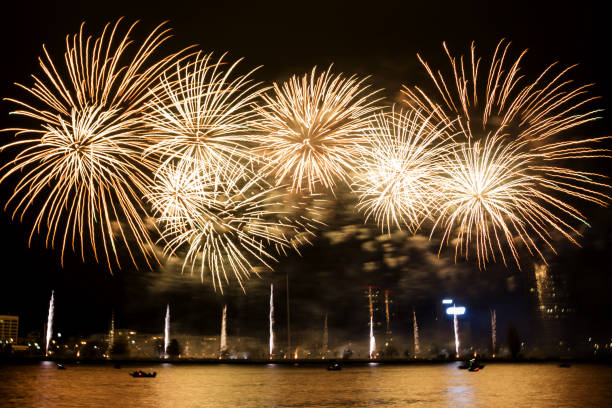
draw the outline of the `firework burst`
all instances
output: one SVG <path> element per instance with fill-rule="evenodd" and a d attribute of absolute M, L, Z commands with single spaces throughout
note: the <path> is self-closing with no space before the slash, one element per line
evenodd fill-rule
<path fill-rule="evenodd" d="M 151 196 L 153 207 L 157 210 L 167 253 L 177 253 L 185 248 L 183 268 L 187 267 L 193 272 L 198 266 L 203 280 L 206 273 L 211 274 L 214 287 L 223 290 L 223 282 L 228 283 L 231 274 L 240 284 L 253 273 L 257 274 L 261 265 L 272 270 L 271 263 L 277 261 L 271 250 L 276 247 L 279 252 L 297 244 L 290 239 L 298 233 L 296 224 L 282 221 L 283 213 L 278 210 L 285 193 L 284 187 L 271 187 L 247 166 L 236 162 L 222 172 L 212 173 L 205 169 L 184 165 L 172 167 L 158 173 L 155 192 Z"/>
<path fill-rule="evenodd" d="M 374 117 L 366 131 L 366 144 L 362 150 L 353 189 L 360 196 L 357 208 L 365 213 L 367 219 L 372 217 L 381 228 L 390 232 L 392 227 L 407 228 L 414 232 L 430 214 L 437 204 L 437 198 L 440 170 L 449 145 L 445 131 L 447 127 L 431 125 L 430 118 L 424 118 L 416 111 L 410 112 L 396 111 L 394 106 L 390 113 L 381 112 Z"/>
<path fill-rule="evenodd" d="M 453 86 L 449 86 L 440 72 L 436 73 L 421 59 L 438 92 L 441 104 L 419 88 L 403 90 L 406 102 L 413 108 L 417 108 L 448 126 L 451 131 L 459 133 L 445 159 L 445 174 L 440 185 L 440 202 L 433 230 L 440 227 L 444 230 L 442 245 L 452 238 L 455 244 L 455 255 L 462 254 L 469 258 L 470 244 L 474 244 L 479 266 L 484 267 L 487 262 L 496 260 L 495 254 L 499 253 L 505 265 L 508 251 L 520 268 L 517 244 L 522 243 L 530 252 L 544 259 L 541 246 L 552 247 L 555 232 L 577 244 L 575 237 L 580 235 L 574 224 L 586 222 L 580 211 L 564 199 L 580 199 L 606 206 L 610 198 L 603 191 L 610 187 L 601 180 L 603 176 L 566 167 L 571 160 L 610 156 L 608 151 L 593 146 L 605 138 L 567 139 L 562 136 L 562 132 L 595 119 L 596 111 L 580 112 L 580 108 L 594 98 L 586 96 L 588 86 L 573 88 L 565 77 L 569 68 L 552 76 L 553 63 L 533 82 L 524 84 L 524 78 L 519 73 L 523 53 L 512 63 L 506 64 L 508 45 L 502 41 L 496 49 L 484 84 L 478 81 L 480 59 L 475 57 L 475 46 L 471 47 L 471 63 L 466 69 L 463 57 L 457 61 L 445 47 L 452 69 Z"/>
<path fill-rule="evenodd" d="M 169 36 L 169 30 L 163 24 L 154 29 L 133 55 L 127 55 L 135 22 L 122 37 L 119 32 L 120 19 L 113 25 L 107 25 L 97 39 L 84 35 L 83 24 L 78 34 L 66 37 L 65 67 L 57 66 L 43 45 L 44 58 L 39 59 L 44 76 L 33 76 L 34 84 L 30 87 L 17 84 L 34 99 L 32 103 L 10 99 L 21 108 L 12 113 L 32 120 L 34 127 L 12 129 L 20 139 L 3 146 L 17 151 L 15 158 L 3 166 L 2 182 L 12 176 L 19 177 L 15 190 L 7 204 L 15 204 L 13 216 L 20 214 L 21 219 L 29 211 L 38 210 L 30 237 L 46 228 L 46 245 L 53 247 L 59 239 L 63 258 L 67 245 L 75 251 L 79 245 L 82 258 L 90 245 L 97 261 L 101 251 L 109 267 L 114 263 L 121 267 L 116 249 L 120 240 L 136 266 L 136 251 L 148 262 L 155 257 L 148 228 L 144 220 L 146 212 L 140 202 L 149 181 L 147 175 L 153 166 L 140 158 L 144 145 L 138 120 L 147 97 L 147 91 L 170 62 L 178 58 L 178 54 L 154 61 L 152 55 Z"/>
<path fill-rule="evenodd" d="M 262 95 L 265 104 L 254 107 L 261 117 L 252 126 L 261 132 L 258 150 L 266 162 L 262 171 L 276 180 L 277 185 L 288 183 L 293 191 L 307 190 L 313 192 L 319 183 L 329 189 L 333 189 L 337 179 L 346 181 L 348 173 L 353 170 L 355 156 L 361 141 L 361 130 L 367 126 L 369 115 L 377 109 L 374 105 L 378 100 L 373 98 L 374 92 L 369 92 L 369 86 L 363 86 L 365 79 L 360 80 L 353 76 L 346 78 L 341 75 L 331 74 L 331 68 L 318 76 L 314 67 L 311 73 L 299 77 L 295 76 L 281 85 L 274 83 L 272 92 Z"/>
<path fill-rule="evenodd" d="M 198 54 L 192 62 L 177 65 L 175 74 L 163 76 L 160 87 L 152 95 L 151 109 L 146 115 L 144 121 L 150 132 L 151 147 L 147 151 L 147 155 L 153 155 L 162 159 L 163 164 L 173 161 L 198 167 L 222 168 L 230 162 L 237 160 L 251 160 L 253 157 L 248 148 L 249 140 L 252 136 L 252 130 L 246 125 L 253 120 L 254 112 L 246 108 L 262 91 L 258 83 L 253 83 L 250 78 L 255 69 L 244 75 L 235 76 L 234 71 L 240 60 L 230 65 L 223 62 L 224 55 L 216 62 L 211 55 Z"/>

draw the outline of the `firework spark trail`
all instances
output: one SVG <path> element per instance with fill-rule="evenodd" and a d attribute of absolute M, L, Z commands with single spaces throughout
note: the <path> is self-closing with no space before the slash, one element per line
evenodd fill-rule
<path fill-rule="evenodd" d="M 360 153 L 352 187 L 359 197 L 358 210 L 364 212 L 367 220 L 372 217 L 382 230 L 390 232 L 392 227 L 405 228 L 414 232 L 436 207 L 440 181 L 440 171 L 444 164 L 444 159 L 451 145 L 447 133 L 448 125 L 437 125 L 432 123 L 431 117 L 423 117 L 419 112 L 396 110 L 394 105 L 390 113 L 382 112 L 375 115 L 364 132 L 365 143 Z"/>
<path fill-rule="evenodd" d="M 114 310 L 113 308 L 111 315 L 111 320 L 109 334 L 109 341 L 108 350 L 107 355 L 108 353 L 108 358 L 111 358 L 112 356 L 114 346 L 115 326 L 115 317 Z"/>
<path fill-rule="evenodd" d="M 169 358 L 168 350 L 170 342 L 170 311 L 169 304 L 167 304 L 166 315 L 165 314 L 164 336 L 164 358 L 167 359 Z"/>
<path fill-rule="evenodd" d="M 575 244 L 580 233 L 573 223 L 587 223 L 580 211 L 562 198 L 569 197 L 606 206 L 610 200 L 608 193 L 610 186 L 602 181 L 602 175 L 572 169 L 566 165 L 575 160 L 610 156 L 609 150 L 597 147 L 605 138 L 564 138 L 560 134 L 564 131 L 597 119 L 595 109 L 581 114 L 581 109 L 595 98 L 586 96 L 589 85 L 573 88 L 566 76 L 571 67 L 553 75 L 554 64 L 548 67 L 535 81 L 528 83 L 519 71 L 524 52 L 514 62 L 507 64 L 508 45 L 501 41 L 494 53 L 486 82 L 477 80 L 481 60 L 475 56 L 475 46 L 471 47 L 471 66 L 464 66 L 464 59 L 455 59 L 445 47 L 452 69 L 452 81 L 446 81 L 442 73 L 434 71 L 419 57 L 430 76 L 442 102 L 438 103 L 433 96 L 418 88 L 404 88 L 405 103 L 425 116 L 446 124 L 455 141 L 450 153 L 445 156 L 445 174 L 440 182 L 439 209 L 432 234 L 437 227 L 443 229 L 444 235 L 440 249 L 454 236 L 456 258 L 460 254 L 469 259 L 469 244 L 474 244 L 479 266 L 486 267 L 486 262 L 495 261 L 497 252 L 505 265 L 508 252 L 520 268 L 517 244 L 526 247 L 529 252 L 545 261 L 542 246 L 553 250 L 553 233 L 560 234 Z"/>
<path fill-rule="evenodd" d="M 548 275 L 548 266 L 545 264 L 534 264 L 534 275 L 536 279 L 536 284 L 538 299 L 538 308 L 542 310 L 543 304 L 543 300 L 544 292 L 549 289 L 549 287 L 551 284 L 550 279 Z"/>
<path fill-rule="evenodd" d="M 328 316 L 326 312 L 324 322 L 323 339 L 322 343 L 323 347 L 323 354 L 324 354 L 323 358 L 327 357 L 328 349 L 328 341 L 329 337 L 328 326 Z"/>
<path fill-rule="evenodd" d="M 385 290 L 384 292 L 385 296 L 385 301 L 384 299 L 385 305 L 385 310 L 386 330 L 386 335 L 390 335 L 391 334 L 390 325 L 390 321 L 389 300 L 389 290 Z"/>
<path fill-rule="evenodd" d="M 234 71 L 241 60 L 229 65 L 223 61 L 225 54 L 217 60 L 213 59 L 212 54 L 205 55 L 197 54 L 194 60 L 183 65 L 177 64 L 176 73 L 162 76 L 161 86 L 151 96 L 150 111 L 145 114 L 144 124 L 150 129 L 149 138 L 152 144 L 145 153 L 162 159 L 162 165 L 174 161 L 220 171 L 229 163 L 238 160 L 252 161 L 255 157 L 248 146 L 252 137 L 252 129 L 247 125 L 255 120 L 256 112 L 251 109 L 246 109 L 264 89 L 260 88 L 260 83 L 254 83 L 250 78 L 255 69 L 243 75 L 234 75 Z"/>
<path fill-rule="evenodd" d="M 362 140 L 361 132 L 368 122 L 368 117 L 377 109 L 374 105 L 380 99 L 373 99 L 375 92 L 370 92 L 363 82 L 368 78 L 360 80 L 353 76 L 346 78 L 341 75 L 331 74 L 331 68 L 317 75 L 316 68 L 301 77 L 294 76 L 281 85 L 273 83 L 273 92 L 262 94 L 263 104 L 254 106 L 260 117 L 252 123 L 253 127 L 262 133 L 258 138 L 259 147 L 257 149 L 266 163 L 261 171 L 275 178 L 277 185 L 288 183 L 293 191 L 306 190 L 313 193 L 319 183 L 332 191 L 337 179 L 346 182 L 348 174 L 354 169 L 354 159 Z"/>
<path fill-rule="evenodd" d="M 229 272 L 233 275 L 244 290 L 242 281 L 253 273 L 258 274 L 259 265 L 272 270 L 271 264 L 277 259 L 269 252 L 269 247 L 296 247 L 288 240 L 300 226 L 283 221 L 282 210 L 278 209 L 284 193 L 283 187 L 271 187 L 257 174 L 248 167 L 236 162 L 220 173 L 212 173 L 193 166 L 167 166 L 165 171 L 159 172 L 150 199 L 159 218 L 166 253 L 173 254 L 186 247 L 183 269 L 189 265 L 192 272 L 199 261 L 202 280 L 206 271 L 211 274 L 213 286 L 223 291 L 223 281 L 229 283 Z"/>
<path fill-rule="evenodd" d="M 49 305 L 48 316 L 46 331 L 45 357 L 49 355 L 49 347 L 53 332 L 54 307 L 54 290 L 52 292 Z"/>
<path fill-rule="evenodd" d="M 373 309 L 372 287 L 368 287 L 369 309 L 369 359 L 375 358 L 376 343 L 374 333 Z"/>
<path fill-rule="evenodd" d="M 496 327 L 496 313 L 495 309 L 492 309 L 490 313 L 491 313 L 491 331 L 492 351 L 492 357 L 495 357 L 496 349 L 496 342 L 497 338 Z"/>
<path fill-rule="evenodd" d="M 369 324 L 370 328 L 369 339 L 369 358 L 371 359 L 375 358 L 376 341 L 375 340 L 374 331 L 373 326 L 374 328 L 373 316 L 370 316 L 370 320 Z"/>
<path fill-rule="evenodd" d="M 419 332 L 416 315 L 415 309 L 413 307 L 413 328 L 414 348 L 414 353 L 415 359 L 420 353 Z"/>
<path fill-rule="evenodd" d="M 459 340 L 459 325 L 458 318 L 455 305 L 453 305 L 453 307 L 455 311 L 453 314 L 453 320 L 454 334 L 455 344 L 456 358 L 459 358 L 460 338 Z"/>
<path fill-rule="evenodd" d="M 14 192 L 5 205 L 14 205 L 13 218 L 18 214 L 22 220 L 27 212 L 38 210 L 30 236 L 30 243 L 34 234 L 46 228 L 45 243 L 49 248 L 60 242 L 62 265 L 66 247 L 79 252 L 84 261 L 86 248 L 91 249 L 97 262 L 101 254 L 111 270 L 113 264 L 121 267 L 117 250 L 118 244 L 127 250 L 133 263 L 137 266 L 136 255 L 142 255 L 148 265 L 151 259 L 156 259 L 149 230 L 144 220 L 147 213 L 141 202 L 154 164 L 140 158 L 146 145 L 139 120 L 147 97 L 147 89 L 154 88 L 158 76 L 174 61 L 181 58 L 182 52 L 154 61 L 151 57 L 169 37 L 169 30 L 163 24 L 154 29 L 129 58 L 126 52 L 134 42 L 131 37 L 135 22 L 122 37 L 119 20 L 113 25 L 107 24 L 99 37 L 95 39 L 86 35 L 82 25 L 78 34 L 66 38 L 65 66 L 56 65 L 43 45 L 44 58 L 38 59 L 44 76 L 32 76 L 35 84 L 30 87 L 18 84 L 34 102 L 7 99 L 20 107 L 12 113 L 32 120 L 33 127 L 5 129 L 14 132 L 19 139 L 3 146 L 0 150 L 9 149 L 17 151 L 15 158 L 3 166 L 0 183 L 14 176 L 18 177 Z"/>
<path fill-rule="evenodd" d="M 271 359 L 273 358 L 274 344 L 274 312 L 273 289 L 273 284 L 271 284 L 270 287 L 269 313 L 269 358 Z"/>
<path fill-rule="evenodd" d="M 224 305 L 223 311 L 222 314 L 221 333 L 220 340 L 220 357 L 222 357 L 227 351 L 227 333 L 226 329 L 227 325 L 226 318 L 227 320 L 227 305 Z"/>

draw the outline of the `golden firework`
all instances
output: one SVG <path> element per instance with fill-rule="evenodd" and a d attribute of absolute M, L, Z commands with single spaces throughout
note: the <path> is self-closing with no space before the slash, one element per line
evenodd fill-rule
<path fill-rule="evenodd" d="M 531 253 L 545 259 L 540 246 L 553 247 L 554 234 L 560 234 L 575 243 L 579 233 L 574 222 L 587 223 L 580 211 L 565 199 L 580 199 L 606 206 L 610 198 L 604 191 L 610 187 L 601 180 L 603 176 L 566 167 L 571 160 L 610 156 L 608 151 L 595 146 L 602 138 L 567 138 L 562 132 L 595 119 L 596 111 L 582 112 L 580 108 L 595 98 L 586 95 L 588 85 L 574 88 L 566 77 L 569 68 L 552 75 L 554 63 L 532 82 L 527 82 L 519 72 L 524 52 L 513 62 L 507 63 L 508 45 L 501 41 L 495 51 L 485 81 L 479 81 L 480 61 L 472 44 L 470 63 L 466 68 L 463 57 L 457 61 L 444 45 L 452 67 L 451 83 L 441 72 L 435 72 L 421 59 L 435 86 L 439 99 L 418 88 L 404 88 L 403 92 L 408 105 L 447 125 L 449 130 L 459 133 L 445 158 L 444 175 L 440 182 L 439 211 L 432 231 L 439 227 L 444 230 L 442 245 L 453 239 L 456 255 L 463 254 L 468 259 L 470 244 L 474 244 L 479 266 L 483 267 L 499 253 L 505 265 L 507 250 L 520 268 L 517 244 L 523 244 Z"/>
<path fill-rule="evenodd" d="M 436 206 L 439 180 L 442 165 L 450 143 L 445 132 L 447 126 L 437 126 L 431 123 L 430 118 L 424 118 L 416 111 L 396 111 L 394 106 L 390 113 L 382 112 L 376 115 L 365 132 L 366 143 L 362 149 L 353 187 L 359 198 L 357 208 L 365 213 L 367 219 L 372 216 L 376 223 L 384 230 L 390 233 L 391 227 L 406 228 L 414 232 L 431 213 Z"/>
<path fill-rule="evenodd" d="M 291 240 L 301 231 L 296 231 L 299 225 L 283 221 L 283 212 L 279 210 L 285 193 L 284 187 L 271 187 L 247 166 L 236 162 L 226 166 L 223 172 L 210 172 L 207 167 L 199 167 L 192 165 L 181 165 L 169 168 L 158 173 L 151 202 L 158 213 L 167 253 L 178 254 L 184 252 L 184 267 L 193 271 L 199 267 L 201 277 L 210 272 L 214 288 L 223 289 L 223 282 L 229 283 L 230 275 L 235 277 L 242 288 L 242 281 L 253 273 L 257 274 L 260 265 L 272 270 L 271 263 L 277 260 L 270 250 L 275 247 L 280 251 L 298 245 Z"/>
<path fill-rule="evenodd" d="M 99 37 L 94 39 L 85 34 L 82 25 L 79 33 L 66 38 L 65 66 L 56 65 L 43 45 L 44 57 L 39 60 L 44 75 L 40 78 L 33 75 L 34 83 L 31 87 L 17 84 L 32 97 L 32 103 L 8 98 L 20 107 L 13 113 L 32 120 L 31 127 L 10 129 L 19 139 L 1 148 L 16 150 L 16 157 L 4 165 L 1 181 L 18 176 L 15 189 L 7 204 L 15 204 L 13 216 L 37 210 L 30 240 L 35 232 L 46 229 L 46 245 L 53 247 L 59 239 L 63 259 L 65 249 L 69 244 L 75 252 L 77 244 L 84 259 L 85 247 L 91 247 L 97 261 L 101 251 L 110 269 L 113 262 L 120 266 L 116 243 L 122 242 L 136 266 L 136 250 L 148 262 L 155 257 L 148 228 L 144 220 L 147 213 L 140 202 L 150 181 L 148 175 L 154 165 L 140 158 L 145 147 L 139 120 L 147 97 L 147 89 L 153 86 L 158 77 L 179 54 L 160 59 L 153 59 L 153 54 L 169 36 L 169 30 L 162 24 L 155 28 L 132 54 L 128 56 L 135 22 L 123 36 L 119 32 L 120 20 L 113 25 L 107 24 Z"/>
<path fill-rule="evenodd" d="M 151 144 L 146 153 L 160 158 L 164 164 L 173 161 L 197 167 L 206 166 L 217 169 L 222 168 L 234 160 L 252 160 L 254 156 L 249 148 L 250 141 L 253 131 L 247 124 L 253 120 L 255 113 L 246 107 L 264 90 L 250 79 L 253 70 L 244 75 L 233 75 L 239 60 L 229 66 L 223 61 L 224 55 L 216 60 L 210 55 L 197 54 L 194 60 L 182 65 L 177 63 L 176 72 L 162 77 L 161 86 L 151 94 L 152 100 L 149 104 L 151 110 L 145 115 L 144 124 L 150 129 L 149 136 Z"/>
<path fill-rule="evenodd" d="M 377 109 L 374 105 L 378 100 L 373 98 L 374 94 L 364 82 L 367 78 L 361 80 L 354 76 L 346 78 L 340 74 L 331 74 L 331 68 L 317 76 L 316 68 L 301 77 L 294 76 L 281 85 L 274 83 L 272 92 L 263 94 L 264 105 L 254 107 L 261 117 L 251 125 L 260 131 L 258 151 L 265 161 L 262 172 L 273 177 L 277 185 L 288 183 L 293 191 L 305 189 L 311 192 L 320 184 L 329 189 L 333 189 L 337 179 L 346 181 L 348 173 L 354 169 L 354 162 L 359 145 L 362 141 L 361 132 L 367 125 L 370 114 Z"/>

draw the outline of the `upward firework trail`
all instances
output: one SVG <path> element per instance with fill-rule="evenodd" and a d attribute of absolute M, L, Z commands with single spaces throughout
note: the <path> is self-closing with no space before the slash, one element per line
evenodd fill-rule
<path fill-rule="evenodd" d="M 323 349 L 324 359 L 327 354 L 328 350 L 328 336 L 329 338 L 328 329 L 328 316 L 329 315 L 325 314 L 324 324 L 323 337 L 323 342 L 322 340 L 323 345 Z"/>
<path fill-rule="evenodd" d="M 167 304 L 167 308 L 165 318 L 164 339 L 164 358 L 169 358 L 168 350 L 170 341 L 170 311 L 169 304 Z"/>
<path fill-rule="evenodd" d="M 582 200 L 605 206 L 611 201 L 607 191 L 610 186 L 602 181 L 603 175 L 575 170 L 568 165 L 576 160 L 610 156 L 609 150 L 595 146 L 605 138 L 567 138 L 563 132 L 596 119 L 597 110 L 582 112 L 582 108 L 596 98 L 587 96 L 589 85 L 575 88 L 567 77 L 570 67 L 555 73 L 554 63 L 530 83 L 519 71 L 524 52 L 513 62 L 507 62 L 509 44 L 501 41 L 496 49 L 484 81 L 479 79 L 480 58 L 476 58 L 475 45 L 471 47 L 470 64 L 464 66 L 464 57 L 456 59 L 444 45 L 452 69 L 449 79 L 419 58 L 432 79 L 435 91 L 430 94 L 417 87 L 403 89 L 406 103 L 436 121 L 446 125 L 455 140 L 445 158 L 444 173 L 438 186 L 440 192 L 434 229 L 442 228 L 444 235 L 440 245 L 455 242 L 455 256 L 461 255 L 468 259 L 470 251 L 474 252 L 481 268 L 499 256 L 505 265 L 507 256 L 511 256 L 520 269 L 517 245 L 524 246 L 531 254 L 544 259 L 541 246 L 553 249 L 553 234 L 559 234 L 575 244 L 580 233 L 575 224 L 588 224 L 579 210 L 564 199 Z"/>
<path fill-rule="evenodd" d="M 269 313 L 269 356 L 271 360 L 273 356 L 274 346 L 274 313 L 273 290 L 273 284 L 271 284 L 270 289 Z"/>
<path fill-rule="evenodd" d="M 453 315 L 454 315 L 453 320 L 454 332 L 455 342 L 456 358 L 459 358 L 459 349 L 460 345 L 459 334 L 459 326 L 458 319 L 456 311 Z M 455 305 L 452 306 L 455 307 Z"/>
<path fill-rule="evenodd" d="M 415 359 L 420 353 L 419 332 L 416 315 L 415 309 L 413 307 L 413 329 L 414 347 L 414 351 Z"/>
<path fill-rule="evenodd" d="M 227 334 L 226 329 L 227 309 L 227 305 L 225 305 L 223 309 L 222 316 L 221 330 L 220 343 L 220 359 L 223 355 L 223 354 L 227 352 Z"/>
<path fill-rule="evenodd" d="M 376 343 L 374 333 L 373 309 L 372 287 L 368 287 L 369 307 L 369 331 L 370 329 L 369 338 L 369 359 L 375 358 Z"/>
<path fill-rule="evenodd" d="M 152 60 L 153 53 L 169 38 L 169 31 L 163 24 L 154 29 L 130 56 L 128 52 L 136 42 L 131 38 L 135 23 L 121 36 L 120 20 L 113 25 L 107 24 L 98 39 L 85 35 L 82 25 L 78 34 L 66 37 L 65 64 L 56 65 L 43 45 L 44 58 L 38 59 L 43 73 L 40 77 L 33 76 L 34 86 L 17 85 L 29 94 L 31 101 L 7 99 L 20 107 L 14 114 L 31 119 L 32 128 L 11 128 L 19 139 L 3 146 L 0 150 L 10 148 L 16 151 L 16 157 L 2 167 L 1 182 L 17 177 L 16 186 L 6 205 L 14 205 L 13 217 L 23 218 L 27 212 L 36 212 L 30 238 L 44 230 L 46 246 L 53 247 L 59 242 L 62 262 L 66 248 L 79 252 L 82 258 L 91 250 L 96 260 L 103 257 L 111 271 L 114 264 L 121 267 L 116 247 L 125 248 L 135 266 L 137 255 L 142 255 L 146 263 L 156 258 L 146 221 L 147 214 L 141 199 L 147 192 L 155 165 L 141 156 L 146 146 L 143 127 L 140 122 L 149 88 L 154 88 L 159 75 L 177 58 L 178 54 L 159 60 Z"/>
<path fill-rule="evenodd" d="M 491 312 L 491 331 L 492 351 L 492 357 L 495 357 L 496 349 L 496 313 L 495 309 L 491 309 L 490 314 Z"/>
<path fill-rule="evenodd" d="M 374 105 L 377 101 L 372 98 L 375 92 L 368 92 L 368 86 L 363 86 L 364 79 L 359 81 L 354 75 L 347 79 L 341 75 L 331 74 L 331 68 L 317 76 L 316 69 L 300 78 L 295 76 L 281 85 L 274 83 L 272 93 L 262 95 L 264 104 L 255 108 L 261 117 L 251 125 L 262 133 L 258 138 L 259 146 L 258 150 L 266 162 L 263 171 L 275 178 L 277 185 L 289 183 L 293 191 L 303 190 L 314 191 L 317 185 L 321 184 L 327 189 L 333 189 L 337 179 L 346 181 L 348 172 L 354 169 L 355 152 L 362 141 L 361 131 L 367 126 L 369 115 L 377 109 Z"/>
<path fill-rule="evenodd" d="M 54 308 L 54 291 L 52 291 L 52 294 L 50 300 L 49 307 L 47 324 L 46 331 L 46 336 L 45 355 L 48 356 L 49 352 L 49 345 L 52 337 L 53 331 Z"/>
<path fill-rule="evenodd" d="M 386 335 L 387 335 L 391 334 L 390 325 L 390 321 L 389 302 L 389 290 L 385 290 L 385 310 L 386 330 Z"/>
<path fill-rule="evenodd" d="M 111 358 L 112 356 L 113 349 L 114 345 L 115 325 L 115 321 L 114 308 L 112 311 L 111 317 L 111 321 L 109 333 L 108 357 Z"/>
<path fill-rule="evenodd" d="M 370 328 L 369 339 L 369 357 L 370 359 L 375 358 L 376 343 L 375 339 L 373 325 L 374 327 L 373 316 L 370 316 L 370 320 L 369 324 Z"/>

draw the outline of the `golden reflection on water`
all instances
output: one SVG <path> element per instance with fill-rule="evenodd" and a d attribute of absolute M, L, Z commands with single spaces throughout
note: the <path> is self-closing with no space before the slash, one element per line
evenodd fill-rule
<path fill-rule="evenodd" d="M 373 406 L 398 407 L 491 407 L 498 408 L 601 407 L 612 406 L 612 366 L 575 364 L 570 369 L 560 368 L 555 364 L 490 364 L 482 371 L 473 373 L 457 369 L 455 364 L 435 365 L 379 366 L 347 366 L 341 371 L 327 371 L 325 366 L 250 365 L 246 366 L 223 365 L 199 366 L 166 364 L 153 366 L 124 367 L 118 370 L 106 365 L 66 365 L 67 370 L 57 370 L 53 363 L 43 363 L 36 365 L 0 365 L 0 406 L 5 407 L 222 407 L 346 407 Z M 157 371 L 157 378 L 134 379 L 127 374 L 136 369 Z"/>

